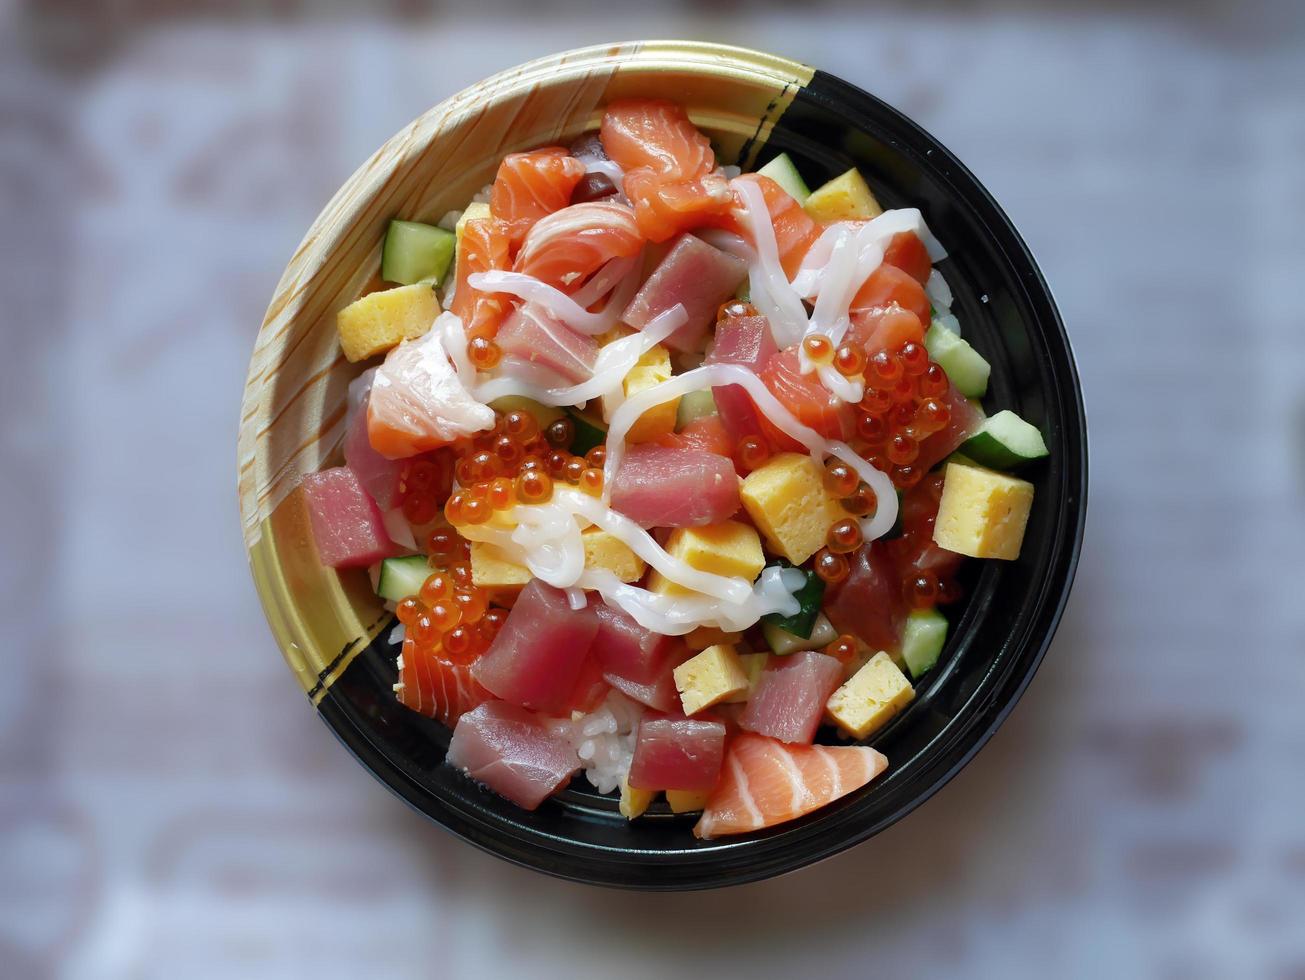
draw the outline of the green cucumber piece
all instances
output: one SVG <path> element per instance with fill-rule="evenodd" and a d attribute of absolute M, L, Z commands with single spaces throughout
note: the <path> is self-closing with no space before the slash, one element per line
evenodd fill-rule
<path fill-rule="evenodd" d="M 561 409 L 543 405 L 525 396 L 509 395 L 492 400 L 489 404 L 497 413 L 505 414 L 515 411 L 525 411 L 532 415 L 536 420 L 541 431 L 554 421 L 563 417 L 565 413 Z"/>
<path fill-rule="evenodd" d="M 808 580 L 793 594 L 800 606 L 799 612 L 791 616 L 781 616 L 774 612 L 762 617 L 763 625 L 773 625 L 782 631 L 804 640 L 811 637 L 814 625 L 820 613 L 820 609 L 825 589 L 825 582 L 812 571 L 805 569 L 798 569 Z M 780 562 L 783 566 L 788 567 L 787 562 Z"/>
<path fill-rule="evenodd" d="M 781 153 L 755 172 L 760 176 L 766 176 L 773 180 L 800 204 L 805 203 L 811 192 L 787 153 Z"/>
<path fill-rule="evenodd" d="M 1003 410 L 986 419 L 979 431 L 962 444 L 961 451 L 977 463 L 995 469 L 1004 470 L 1013 468 L 1048 455 L 1048 450 L 1042 435 L 1038 429 L 1010 410 Z"/>
<path fill-rule="evenodd" d="M 901 657 L 913 679 L 918 678 L 935 665 L 944 647 L 948 629 L 947 619 L 936 609 L 912 610 L 907 619 L 901 647 Z"/>
<path fill-rule="evenodd" d="M 381 276 L 385 281 L 408 285 L 423 281 L 441 282 L 448 270 L 454 256 L 455 234 L 433 225 L 395 219 L 390 221 L 383 248 Z"/>
<path fill-rule="evenodd" d="M 584 456 L 591 449 L 606 442 L 607 432 L 606 425 L 597 417 L 581 410 L 569 408 L 565 412 L 572 420 L 574 427 L 574 435 L 570 448 L 573 454 Z"/>
<path fill-rule="evenodd" d="M 764 617 L 762 623 L 763 634 L 772 651 L 777 655 L 783 656 L 801 651 L 823 649 L 839 637 L 837 631 L 823 614 L 816 614 L 808 636 L 803 637 L 791 632 L 772 622 L 767 622 L 768 617 Z"/>
<path fill-rule="evenodd" d="M 431 571 L 427 558 L 423 555 L 383 559 L 376 590 L 378 595 L 393 602 L 398 602 L 410 596 L 417 594 Z"/>
<path fill-rule="evenodd" d="M 980 397 L 986 393 L 990 372 L 990 365 L 968 342 L 935 321 L 930 327 L 925 337 L 925 345 L 931 358 L 942 367 L 959 392 L 967 397 Z"/>
<path fill-rule="evenodd" d="M 687 393 L 681 397 L 677 411 L 676 431 L 681 430 L 691 422 L 697 419 L 719 414 L 711 390 L 705 389 Z"/>

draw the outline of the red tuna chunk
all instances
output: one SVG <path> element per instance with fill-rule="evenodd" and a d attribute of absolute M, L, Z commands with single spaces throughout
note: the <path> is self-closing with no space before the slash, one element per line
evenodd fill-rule
<path fill-rule="evenodd" d="M 960 447 L 962 443 L 980 429 L 984 420 L 984 413 L 973 405 L 949 382 L 949 387 L 942 400 L 950 410 L 949 422 L 944 428 L 930 435 L 920 443 L 915 465 L 922 470 L 928 470 Z"/>
<path fill-rule="evenodd" d="M 564 785 L 580 767 L 580 762 L 568 740 L 558 730 L 549 727 L 532 713 L 514 705 L 492 700 L 461 716 L 453 732 L 446 758 L 448 762 L 500 795 L 529 810 L 534 810 L 545 799 Z"/>
<path fill-rule="evenodd" d="M 730 459 L 704 450 L 665 447 L 653 444 L 642 444 L 629 448 L 612 482 L 611 507 L 645 527 L 674 527 L 707 525 L 726 520 L 738 511 L 740 504 L 738 479 Z"/>
<path fill-rule="evenodd" d="M 381 510 L 364 489 L 357 475 L 347 467 L 337 467 L 304 476 L 301 484 L 319 556 L 323 564 L 337 568 L 367 566 L 401 552 L 386 532 Z"/>
<path fill-rule="evenodd" d="M 498 331 L 495 340 L 504 355 L 517 357 L 550 372 L 561 380 L 558 386 L 581 383 L 591 377 L 599 349 L 595 340 L 571 329 L 539 306 L 527 303 L 515 311 Z"/>
<path fill-rule="evenodd" d="M 740 721 L 741 728 L 789 743 L 812 744 L 827 701 L 843 679 L 843 667 L 835 658 L 812 651 L 803 651 L 788 656 L 771 658 L 771 663 L 762 673 Z"/>
<path fill-rule="evenodd" d="M 740 259 L 726 253 L 689 234 L 682 234 L 641 287 L 623 315 L 624 322 L 638 329 L 678 303 L 683 304 L 688 320 L 663 342 L 673 350 L 687 351 L 699 349 L 703 336 L 714 321 L 719 305 L 731 297 L 747 273 L 747 265 Z"/>
<path fill-rule="evenodd" d="M 559 713 L 569 709 L 588 656 L 588 652 L 598 628 L 598 620 L 593 605 L 572 611 L 564 592 L 533 579 L 522 591 L 493 643 L 473 667 L 473 677 L 495 696 L 514 704 L 548 713 Z"/>
<path fill-rule="evenodd" d="M 640 722 L 635 750 L 628 780 L 631 787 L 658 791 L 670 789 L 701 792 L 711 790 L 717 783 L 723 758 L 726 729 L 722 722 L 706 719 L 692 719 L 674 715 L 645 715 Z"/>
<path fill-rule="evenodd" d="M 647 630 L 623 612 L 604 605 L 598 605 L 596 610 L 599 621 L 599 627 L 590 654 L 602 666 L 606 682 L 630 698 L 656 710 L 665 711 L 673 709 L 679 700 L 671 671 L 684 659 L 688 652 L 682 641 Z"/>
<path fill-rule="evenodd" d="M 718 322 L 713 343 L 704 362 L 708 364 L 722 363 L 743 365 L 758 373 L 778 351 L 769 327 L 768 318 L 758 315 L 724 317 Z M 721 421 L 732 440 L 736 443 L 749 436 L 764 436 L 757 409 L 743 387 L 738 385 L 713 386 L 713 395 Z"/>
<path fill-rule="evenodd" d="M 900 585 L 899 573 L 885 541 L 877 540 L 849 556 L 850 572 L 833 597 L 826 600 L 825 613 L 840 633 L 849 633 L 859 638 L 874 650 L 894 650 L 898 648 L 907 612 Z"/>

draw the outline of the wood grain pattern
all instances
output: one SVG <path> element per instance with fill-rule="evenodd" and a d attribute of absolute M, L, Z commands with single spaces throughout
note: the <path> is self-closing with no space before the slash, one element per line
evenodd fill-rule
<path fill-rule="evenodd" d="M 736 160 L 745 149 L 752 155 L 812 70 L 792 61 L 725 46 L 679 42 L 633 42 L 575 50 L 534 61 L 495 75 L 434 107 L 388 141 L 338 191 L 314 223 L 285 270 L 268 309 L 255 346 L 243 400 L 239 441 L 239 493 L 243 528 L 257 584 L 279 643 L 307 691 L 318 687 L 319 674 L 330 667 L 325 683 L 347 666 L 349 656 L 375 631 L 380 607 L 371 593 L 341 585 L 341 577 L 320 565 L 291 495 L 303 475 L 323 467 L 342 437 L 348 384 L 363 367 L 348 364 L 340 354 L 335 329 L 336 312 L 357 297 L 376 275 L 385 226 L 394 217 L 434 221 L 447 211 L 464 206 L 492 177 L 504 153 L 548 143 L 565 142 L 598 124 L 605 103 L 634 95 L 669 98 L 686 106 L 695 122 L 711 135 L 723 160 Z"/>

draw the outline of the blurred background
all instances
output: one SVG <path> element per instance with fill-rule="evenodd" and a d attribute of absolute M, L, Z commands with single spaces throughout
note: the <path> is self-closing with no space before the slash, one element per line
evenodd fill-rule
<path fill-rule="evenodd" d="M 0 3 L 0 610 L 0 974 L 4 977 L 658 976 L 1022 976 L 1305 977 L 1305 478 L 1301 278 L 1305 268 L 1305 20 L 1300 3 L 846 4 L 594 5 L 380 2 L 360 13 L 285 0 L 190 7 L 166 0 Z M 979 758 L 912 817 L 843 857 L 778 880 L 712 895 L 616 894 L 552 881 L 483 856 L 406 810 L 344 752 L 316 719 L 270 638 L 248 575 L 235 506 L 235 444 L 239 399 L 255 334 L 280 271 L 326 198 L 387 137 L 435 102 L 492 72 L 561 48 L 632 37 L 698 37 L 772 50 L 833 71 L 908 112 L 967 162 L 1014 218 L 1059 297 L 1082 370 L 1091 429 L 1091 514 L 1077 585 L 1058 638 L 1023 702 Z"/>

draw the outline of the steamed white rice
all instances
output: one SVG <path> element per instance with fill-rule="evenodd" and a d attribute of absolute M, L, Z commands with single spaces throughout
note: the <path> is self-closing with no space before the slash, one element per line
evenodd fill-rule
<path fill-rule="evenodd" d="M 617 789 L 621 781 L 628 773 L 633 757 L 638 724 L 643 708 L 617 691 L 611 691 L 601 705 L 590 713 L 573 717 L 569 737 L 579 757 L 587 779 L 601 792 L 608 793 Z"/>

